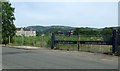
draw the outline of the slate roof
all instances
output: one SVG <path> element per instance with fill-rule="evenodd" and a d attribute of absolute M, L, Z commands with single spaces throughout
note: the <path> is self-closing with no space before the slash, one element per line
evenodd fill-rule
<path fill-rule="evenodd" d="M 26 31 L 31 31 L 29 30 L 35 31 L 31 28 L 25 28 L 24 26 L 23 30 Z M 17 28 L 17 31 L 19 31 L 23 28 Z"/>

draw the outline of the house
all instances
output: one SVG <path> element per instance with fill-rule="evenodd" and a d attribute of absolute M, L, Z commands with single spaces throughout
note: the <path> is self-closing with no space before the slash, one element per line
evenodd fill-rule
<path fill-rule="evenodd" d="M 16 33 L 17 36 L 23 36 L 21 35 L 28 37 L 36 36 L 36 31 L 35 31 L 31 28 L 27 28 L 23 27 L 25 28 L 17 28 Z"/>
<path fill-rule="evenodd" d="M 67 34 L 64 35 L 68 36 L 72 36 L 73 35 L 73 31 L 72 30 L 65 33 Z"/>

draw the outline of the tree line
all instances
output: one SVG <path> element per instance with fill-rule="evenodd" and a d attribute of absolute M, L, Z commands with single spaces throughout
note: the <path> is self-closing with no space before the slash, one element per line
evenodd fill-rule
<path fill-rule="evenodd" d="M 77 28 L 74 30 L 74 34 L 77 35 L 78 33 L 82 35 L 112 35 L 113 34 L 113 30 L 116 29 L 118 29 L 118 34 L 120 34 L 120 28 L 116 27 L 115 28 L 113 27 L 105 27 L 107 28 L 98 29 L 84 28 Z"/>

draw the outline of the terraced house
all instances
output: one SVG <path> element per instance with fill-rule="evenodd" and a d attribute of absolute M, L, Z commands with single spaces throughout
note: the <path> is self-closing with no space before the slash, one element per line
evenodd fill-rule
<path fill-rule="evenodd" d="M 21 35 L 28 37 L 36 36 L 36 31 L 31 28 L 27 28 L 23 27 L 25 28 L 17 28 L 16 32 L 16 36 L 23 36 Z"/>

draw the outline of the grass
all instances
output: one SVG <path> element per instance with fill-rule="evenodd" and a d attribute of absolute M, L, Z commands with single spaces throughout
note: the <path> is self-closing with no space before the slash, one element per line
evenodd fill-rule
<path fill-rule="evenodd" d="M 80 35 L 79 38 L 80 41 L 103 41 L 105 39 L 101 36 L 91 36 L 93 35 L 88 36 L 84 35 Z M 78 40 L 78 36 L 55 36 L 56 38 L 56 40 L 63 40 L 74 41 Z"/>
<path fill-rule="evenodd" d="M 42 42 L 42 37 L 41 36 L 37 36 L 35 37 L 24 37 L 23 40 L 23 45 L 26 46 L 32 46 L 41 47 L 41 43 L 43 46 L 44 47 L 48 46 L 47 45 L 47 41 L 52 37 L 48 36 L 43 37 L 43 41 Z M 15 41 L 15 36 L 13 39 L 14 41 L 9 45 L 13 45 L 20 46 L 22 45 L 22 37 L 21 36 L 17 36 L 16 39 L 16 44 Z M 33 45 L 33 38 L 35 40 Z M 34 44 L 35 44 L 35 45 L 34 46 Z"/>
<path fill-rule="evenodd" d="M 81 51 L 94 52 L 101 53 L 112 52 L 112 46 L 110 45 L 92 45 L 80 44 L 79 47 L 80 52 Z M 78 44 L 57 44 L 56 43 L 55 48 L 62 50 L 67 50 L 74 51 L 78 51 Z"/>

